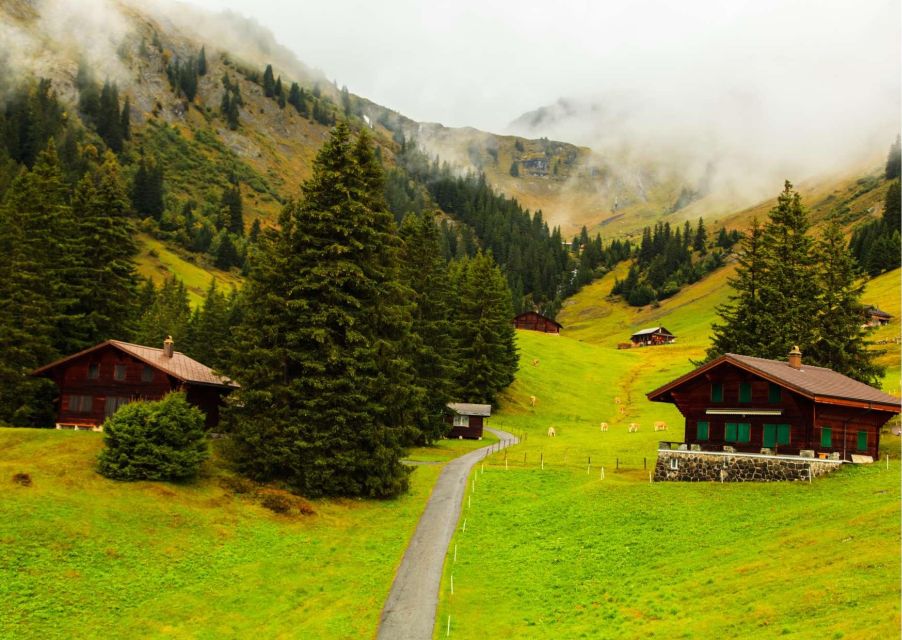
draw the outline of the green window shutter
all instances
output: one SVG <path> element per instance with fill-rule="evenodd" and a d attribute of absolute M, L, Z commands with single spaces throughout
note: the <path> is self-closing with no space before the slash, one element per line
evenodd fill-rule
<path fill-rule="evenodd" d="M 727 422 L 725 426 L 725 441 L 730 442 L 736 442 L 737 438 L 737 423 L 731 423 Z"/>
<path fill-rule="evenodd" d="M 780 386 L 776 384 L 770 382 L 769 389 L 768 398 L 770 403 L 776 404 L 781 402 L 782 390 Z"/>
<path fill-rule="evenodd" d="M 820 446 L 827 448 L 832 447 L 832 429 L 827 427 L 821 427 L 821 441 Z"/>
<path fill-rule="evenodd" d="M 700 441 L 707 441 L 709 438 L 709 422 L 705 421 L 697 421 L 696 439 Z"/>
<path fill-rule="evenodd" d="M 738 436 L 737 440 L 742 443 L 746 443 L 750 442 L 750 423 L 740 423 L 737 425 L 738 429 Z"/>
<path fill-rule="evenodd" d="M 789 424 L 776 424 L 777 442 L 778 445 L 790 445 L 790 433 L 791 433 Z"/>
<path fill-rule="evenodd" d="M 739 402 L 747 403 L 752 401 L 752 388 L 751 383 L 747 382 L 741 382 L 739 389 Z"/>
<path fill-rule="evenodd" d="M 764 424 L 763 429 L 762 446 L 766 448 L 772 448 L 776 445 L 777 439 L 777 425 L 773 424 Z"/>
<path fill-rule="evenodd" d="M 868 448 L 868 435 L 866 431 L 858 431 L 857 436 L 857 450 L 862 451 L 866 451 Z"/>
<path fill-rule="evenodd" d="M 723 384 L 718 382 L 719 383 L 711 383 L 711 402 L 723 402 Z"/>

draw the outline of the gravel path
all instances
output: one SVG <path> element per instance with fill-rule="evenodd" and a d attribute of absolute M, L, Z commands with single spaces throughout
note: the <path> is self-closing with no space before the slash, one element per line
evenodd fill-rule
<path fill-rule="evenodd" d="M 403 558 L 382 613 L 377 638 L 381 640 L 432 640 L 440 582 L 446 554 L 460 515 L 468 474 L 472 467 L 487 454 L 488 445 L 448 462 L 438 479 Z M 502 442 L 491 445 L 503 448 L 517 443 L 518 439 L 510 433 L 493 429 L 486 429 L 500 438 Z"/>

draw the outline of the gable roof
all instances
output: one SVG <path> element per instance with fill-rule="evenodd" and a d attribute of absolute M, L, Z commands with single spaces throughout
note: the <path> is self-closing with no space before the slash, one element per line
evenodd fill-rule
<path fill-rule="evenodd" d="M 515 322 L 519 318 L 530 315 L 535 315 L 542 319 L 555 325 L 560 329 L 563 329 L 563 325 L 555 320 L 537 312 L 538 311 L 526 311 L 516 315 L 514 318 Z"/>
<path fill-rule="evenodd" d="M 460 415 L 477 416 L 485 416 L 487 417 L 491 415 L 491 405 L 485 404 L 459 403 L 446 403 L 448 408 Z"/>
<path fill-rule="evenodd" d="M 162 348 L 156 348 L 113 340 L 108 340 L 97 345 L 53 362 L 33 371 L 30 375 L 40 375 L 62 364 L 105 347 L 111 346 L 132 356 L 148 365 L 176 378 L 182 382 L 229 388 L 235 388 L 239 385 L 225 377 L 214 373 L 212 369 L 180 352 L 174 352 L 171 358 L 165 355 Z"/>
<path fill-rule="evenodd" d="M 892 315 L 880 309 L 875 306 L 871 305 L 872 306 L 867 307 L 865 311 L 868 315 L 871 315 L 886 318 L 891 318 Z"/>
<path fill-rule="evenodd" d="M 633 333 L 631 337 L 654 334 L 660 331 L 668 335 L 673 335 L 666 328 L 662 327 L 655 327 L 651 328 L 647 328 Z"/>
<path fill-rule="evenodd" d="M 828 404 L 846 404 L 870 406 L 879 405 L 878 409 L 900 413 L 900 398 L 893 396 L 827 368 L 802 364 L 802 369 L 796 369 L 787 362 L 728 353 L 657 389 L 646 394 L 649 400 L 667 402 L 666 394 L 682 384 L 724 363 L 732 364 L 800 394 L 819 403 Z"/>

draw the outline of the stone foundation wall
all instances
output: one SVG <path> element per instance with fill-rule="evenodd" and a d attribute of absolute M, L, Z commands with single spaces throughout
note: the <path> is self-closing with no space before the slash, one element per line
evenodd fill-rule
<path fill-rule="evenodd" d="M 654 481 L 734 482 L 807 481 L 811 478 L 827 474 L 839 468 L 841 463 L 818 460 L 778 458 L 780 457 L 677 451 L 659 451 L 654 474 Z"/>

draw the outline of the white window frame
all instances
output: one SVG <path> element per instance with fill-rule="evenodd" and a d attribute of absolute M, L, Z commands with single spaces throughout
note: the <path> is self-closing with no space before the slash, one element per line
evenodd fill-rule
<path fill-rule="evenodd" d="M 458 427 L 470 427 L 470 416 L 466 415 L 455 415 L 453 419 L 453 426 Z"/>

